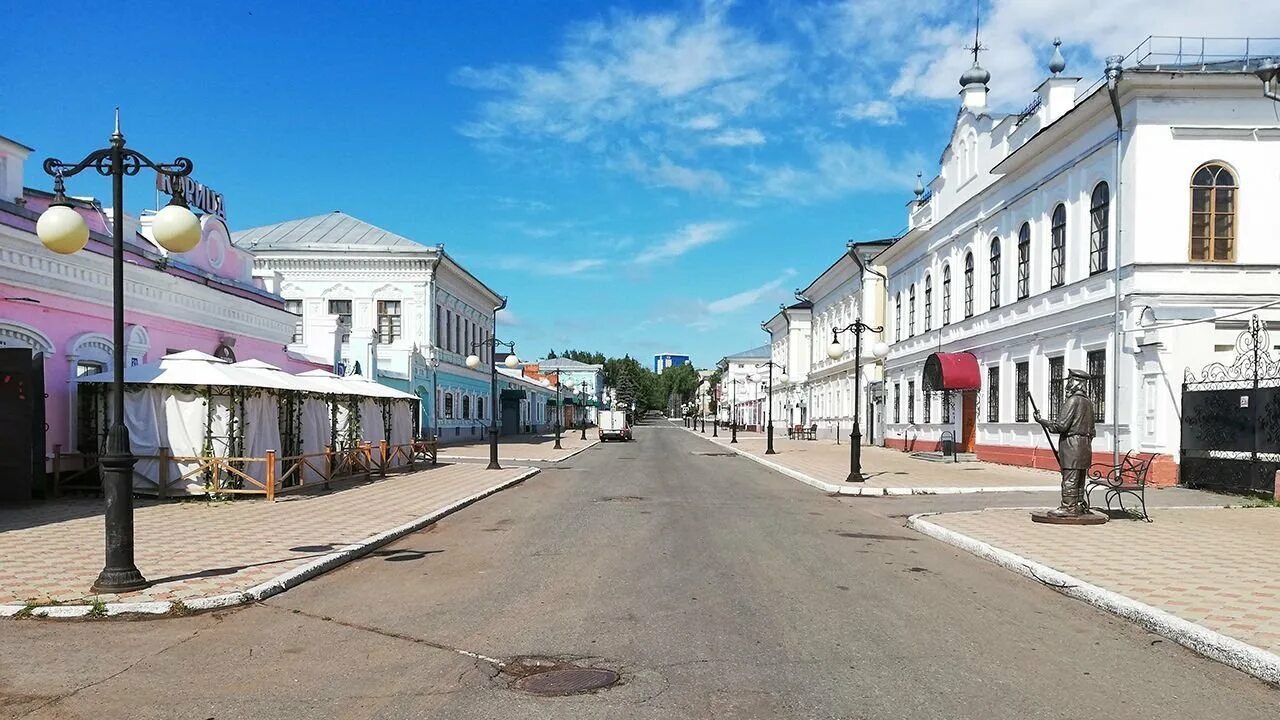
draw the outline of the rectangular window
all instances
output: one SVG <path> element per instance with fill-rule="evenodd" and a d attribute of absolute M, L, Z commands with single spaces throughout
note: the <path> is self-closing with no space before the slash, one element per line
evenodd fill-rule
<path fill-rule="evenodd" d="M 385 344 L 392 343 L 401 336 L 401 301 L 377 301 L 377 314 L 378 330 L 380 335 L 379 342 Z"/>
<path fill-rule="evenodd" d="M 923 424 L 931 424 L 931 413 L 932 397 L 929 393 L 925 393 L 922 398 L 923 418 Z"/>
<path fill-rule="evenodd" d="M 1018 260 L 1017 295 L 1019 300 L 1029 297 L 1030 293 L 1029 287 L 1030 271 L 1030 245 L 1029 241 L 1023 242 L 1020 241 L 1018 245 Z"/>
<path fill-rule="evenodd" d="M 1063 356 L 1048 358 L 1048 396 L 1048 417 L 1056 419 L 1059 415 L 1064 393 L 1064 370 L 1065 364 Z"/>
<path fill-rule="evenodd" d="M 941 397 L 942 407 L 942 422 L 945 424 L 949 424 L 953 422 L 952 411 L 952 399 L 950 391 L 944 391 Z"/>
<path fill-rule="evenodd" d="M 453 419 L 454 405 L 454 399 L 452 393 L 446 393 L 444 397 L 444 418 L 449 419 Z"/>
<path fill-rule="evenodd" d="M 1000 411 L 999 407 L 1000 403 L 999 391 L 1000 387 L 1000 374 L 998 366 L 991 366 L 988 368 L 987 397 L 987 421 L 993 423 L 998 423 L 1000 420 Z"/>
<path fill-rule="evenodd" d="M 456 352 L 467 356 L 468 352 L 464 346 L 463 337 L 463 324 L 464 320 L 460 316 L 455 319 L 455 324 L 455 339 L 454 337 Z"/>
<path fill-rule="evenodd" d="M 915 381 L 908 381 L 907 386 L 907 417 L 909 423 L 915 423 L 915 396 L 914 392 L 915 388 Z"/>
<path fill-rule="evenodd" d="M 435 335 L 432 344 L 435 347 L 440 347 L 443 341 L 444 333 L 443 325 L 444 321 L 444 310 L 439 304 L 435 304 Z"/>
<path fill-rule="evenodd" d="M 445 325 L 445 331 L 444 345 L 445 349 L 451 352 L 458 352 L 453 341 L 453 335 L 454 319 L 452 311 L 445 309 L 446 320 Z"/>
<path fill-rule="evenodd" d="M 299 317 L 295 322 L 294 332 L 290 343 L 297 344 L 303 342 L 303 301 L 299 299 L 289 299 L 285 301 L 285 310 Z"/>
<path fill-rule="evenodd" d="M 902 318 L 901 308 L 902 302 L 901 295 L 899 292 L 896 297 L 894 326 L 895 330 L 895 342 L 900 341 L 901 340 Z"/>
<path fill-rule="evenodd" d="M 1024 361 L 1015 364 L 1015 422 L 1029 422 L 1029 404 L 1028 400 L 1029 384 L 1029 363 Z"/>
<path fill-rule="evenodd" d="M 901 387 L 900 383 L 895 383 L 894 386 L 893 409 L 893 423 L 901 423 Z"/>
<path fill-rule="evenodd" d="M 1087 372 L 1091 375 L 1088 391 L 1094 407 L 1095 422 L 1103 422 L 1105 418 L 1106 386 L 1106 349 L 1091 351 L 1087 352 Z"/>
<path fill-rule="evenodd" d="M 341 342 L 345 343 L 350 341 L 350 331 L 352 324 L 352 300 L 328 300 L 328 314 L 337 316 L 338 324 L 343 326 L 347 329 L 343 334 Z"/>

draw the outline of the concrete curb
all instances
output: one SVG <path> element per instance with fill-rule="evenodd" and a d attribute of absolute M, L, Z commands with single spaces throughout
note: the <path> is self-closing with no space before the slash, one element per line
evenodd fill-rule
<path fill-rule="evenodd" d="M 557 458 L 499 458 L 499 462 L 529 462 L 552 463 L 561 462 L 573 457 L 599 444 L 600 440 L 598 438 L 584 446 Z M 438 455 L 437 460 L 466 461 L 487 461 L 488 458 L 480 457 L 449 455 Z"/>
<path fill-rule="evenodd" d="M 826 482 L 725 443 L 719 443 L 708 439 L 700 433 L 681 427 L 685 431 L 724 447 L 740 455 L 794 479 L 832 494 L 875 497 L 913 495 L 940 495 L 1009 492 L 1025 492 L 1060 491 L 1060 485 L 1028 486 L 937 486 L 895 488 L 877 487 L 870 487 L 854 484 L 843 485 Z"/>
<path fill-rule="evenodd" d="M 401 525 L 368 537 L 277 576 L 242 592 L 191 599 L 177 604 L 167 601 L 105 603 L 98 612 L 108 617 L 126 614 L 148 614 L 163 615 L 180 608 L 197 611 L 231 607 L 263 600 L 289 589 L 441 519 L 482 499 L 521 482 L 542 472 L 537 468 L 530 468 L 519 475 Z M 0 605 L 0 617 L 11 617 L 28 614 L 35 617 L 60 619 L 85 617 L 94 614 L 95 605 L 48 605 L 42 606 Z"/>
<path fill-rule="evenodd" d="M 923 519 L 941 513 L 920 513 L 908 518 L 906 526 L 940 541 L 954 546 L 1020 575 L 1037 581 L 1069 597 L 1080 600 L 1137 624 L 1147 630 L 1167 638 L 1197 653 L 1246 673 L 1272 685 L 1280 686 L 1280 656 L 1130 598 L 1083 581 L 1050 567 Z"/>

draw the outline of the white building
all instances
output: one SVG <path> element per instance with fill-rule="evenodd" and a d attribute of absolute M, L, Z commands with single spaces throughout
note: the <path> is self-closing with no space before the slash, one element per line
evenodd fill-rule
<path fill-rule="evenodd" d="M 1053 459 L 1030 402 L 1048 416 L 1056 410 L 1067 369 L 1091 371 L 1098 422 L 1094 453 L 1101 462 L 1132 449 L 1155 456 L 1152 479 L 1173 481 L 1179 449 L 1181 385 L 1185 370 L 1233 358 L 1237 336 L 1252 310 L 1280 300 L 1280 228 L 1273 199 L 1280 196 L 1280 106 L 1264 96 L 1257 76 L 1243 40 L 1233 61 L 1168 53 L 1156 37 L 1126 57 L 1109 61 L 1107 77 L 1087 86 L 1064 73 L 1065 65 L 1055 46 L 1048 76 L 1025 112 L 1006 116 L 988 108 L 985 85 L 990 76 L 976 65 L 962 77 L 963 104 L 936 176 L 910 205 L 908 232 L 876 259 L 888 269 L 890 355 L 886 364 L 889 445 L 933 449 L 945 431 L 954 433 L 962 449 L 997 462 L 1053 467 Z M 1268 325 L 1280 328 L 1280 307 L 1256 310 Z M 942 360 L 942 373 L 925 373 L 926 362 L 937 352 Z"/>
<path fill-rule="evenodd" d="M 478 438 L 490 421 L 490 374 L 482 368 L 492 367 L 488 341 L 493 332 L 495 311 L 506 301 L 454 261 L 440 245 L 426 246 L 337 211 L 234 233 L 232 242 L 255 255 L 255 272 L 268 277 L 298 320 L 289 349 L 348 374 L 357 372 L 423 398 L 422 434 L 439 436 L 444 442 Z M 473 352 L 482 358 L 481 371 L 467 369 L 464 359 Z"/>
<path fill-rule="evenodd" d="M 862 411 L 858 414 L 863 444 L 883 444 L 884 430 L 883 393 L 880 389 L 883 367 L 871 353 L 875 345 L 884 340 L 884 333 L 873 331 L 884 326 L 884 269 L 874 258 L 892 243 L 891 239 L 850 244 L 841 257 L 797 295 L 812 302 L 811 319 L 810 365 L 805 384 L 809 398 L 810 424 L 818 424 L 818 437 L 847 436 L 852 429 L 855 397 L 859 397 Z M 844 330 L 859 320 L 871 327 L 861 335 L 860 379 L 855 378 L 855 347 L 859 343 L 855 332 Z M 842 345 L 844 353 L 839 359 L 830 359 L 827 349 L 834 340 Z"/>
<path fill-rule="evenodd" d="M 770 349 L 767 344 L 756 348 L 726 356 L 718 362 L 722 375 L 717 387 L 718 401 L 717 417 L 722 424 L 736 423 L 740 428 L 763 429 L 766 414 L 765 399 L 767 392 L 767 368 L 758 367 L 770 359 Z"/>
<path fill-rule="evenodd" d="M 763 328 L 770 334 L 769 353 L 773 362 L 786 369 L 787 381 L 783 383 L 778 376 L 779 371 L 775 369 L 773 401 L 773 416 L 775 428 L 784 428 L 810 424 L 808 410 L 811 404 L 807 382 L 812 362 L 811 312 L 812 304 L 809 300 L 802 300 L 789 306 L 782 306 L 778 313 L 764 323 Z"/>

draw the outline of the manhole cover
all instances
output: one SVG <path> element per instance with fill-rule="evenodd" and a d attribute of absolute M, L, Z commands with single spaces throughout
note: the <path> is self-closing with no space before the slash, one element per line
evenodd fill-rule
<path fill-rule="evenodd" d="M 618 673 L 612 670 L 595 668 L 565 668 L 546 671 L 520 678 L 511 684 L 513 688 L 526 692 L 551 696 L 576 694 L 608 687 L 616 683 L 619 679 Z"/>

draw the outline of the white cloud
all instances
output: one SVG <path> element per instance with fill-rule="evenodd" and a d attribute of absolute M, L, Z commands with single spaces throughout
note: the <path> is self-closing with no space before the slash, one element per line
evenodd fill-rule
<path fill-rule="evenodd" d="M 707 141 L 711 144 L 728 147 L 733 147 L 755 145 L 761 145 L 766 142 L 765 137 L 759 130 L 752 128 L 743 128 L 741 129 L 728 129 L 713 136 Z"/>
<path fill-rule="evenodd" d="M 692 118 L 685 123 L 685 127 L 695 130 L 712 130 L 721 126 L 721 121 L 718 115 L 712 114 L 703 114 Z"/>
<path fill-rule="evenodd" d="M 535 275 L 557 277 L 589 275 L 607 266 L 607 260 L 591 258 L 563 261 L 558 261 L 552 257 L 533 257 L 513 255 L 500 257 L 494 264 L 500 269 L 525 272 Z"/>
<path fill-rule="evenodd" d="M 685 225 L 661 241 L 651 246 L 634 258 L 635 264 L 646 265 L 681 256 L 697 248 L 723 239 L 733 227 L 732 223 L 720 221 L 692 223 Z"/>
<path fill-rule="evenodd" d="M 867 121 L 879 125 L 895 125 L 901 122 L 897 108 L 894 104 L 884 100 L 870 100 L 864 102 L 860 102 L 851 107 L 838 111 L 837 115 L 855 120 Z"/>
<path fill-rule="evenodd" d="M 778 67 L 786 62 L 789 51 L 780 44 L 764 42 L 748 31 L 728 23 L 724 6 L 708 3 L 699 15 L 615 13 L 609 20 L 584 23 L 571 27 L 553 62 L 547 65 L 503 65 L 486 68 L 464 67 L 455 74 L 457 83 L 497 95 L 480 106 L 478 117 L 460 129 L 472 138 L 542 137 L 578 144 L 615 128 L 679 125 L 670 112 L 674 104 L 692 111 L 681 114 L 706 129 L 718 125 L 720 113 L 738 114 L 761 100 L 782 80 Z"/>
<path fill-rule="evenodd" d="M 791 296 L 783 287 L 795 274 L 795 269 L 786 269 L 780 277 L 756 287 L 708 303 L 705 307 L 706 312 L 711 315 L 721 315 L 738 311 L 765 302 L 776 303 Z"/>
<path fill-rule="evenodd" d="M 508 309 L 505 308 L 498 311 L 496 315 L 497 324 L 509 327 L 519 327 L 525 324 L 523 320 Z"/>
<path fill-rule="evenodd" d="M 665 155 L 661 155 L 655 164 L 648 164 L 635 153 L 629 153 L 622 164 L 629 172 L 647 184 L 658 187 L 670 187 L 693 193 L 722 194 L 728 191 L 729 185 L 725 178 L 716 170 L 691 168 L 677 164 Z"/>
<path fill-rule="evenodd" d="M 896 158 L 890 157 L 881 147 L 867 146 L 861 147 L 842 142 L 823 142 L 810 146 L 811 166 L 799 167 L 791 165 L 767 166 L 754 166 L 755 181 L 746 194 L 753 197 L 783 199 L 801 202 L 812 202 L 832 199 L 854 192 L 913 188 L 916 170 L 924 165 L 924 157 L 909 154 Z"/>

